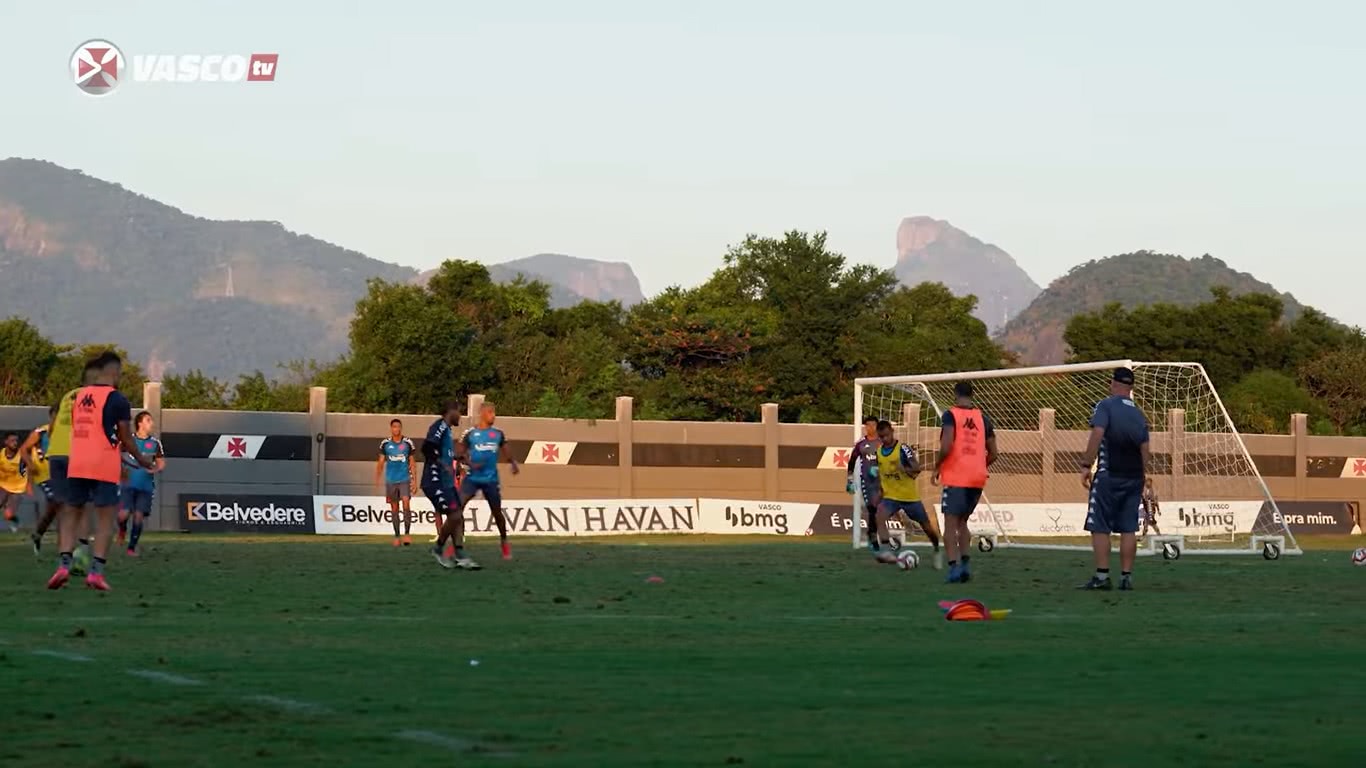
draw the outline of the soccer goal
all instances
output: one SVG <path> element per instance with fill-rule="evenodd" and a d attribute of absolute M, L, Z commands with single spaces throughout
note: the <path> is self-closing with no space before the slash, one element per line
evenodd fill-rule
<path fill-rule="evenodd" d="M 922 463 L 921 492 L 927 502 L 938 502 L 939 489 L 931 487 L 931 468 L 938 455 L 941 413 L 954 404 L 953 387 L 959 380 L 973 383 L 975 404 L 993 421 L 999 453 L 979 508 L 969 523 L 981 551 L 1002 547 L 1073 550 L 1090 550 L 1089 534 L 1084 531 L 1088 492 L 1082 484 L 1080 463 L 1089 437 L 1089 420 L 1096 402 L 1108 396 L 1113 370 L 1121 365 L 1135 371 L 1133 398 L 1150 423 L 1152 459 L 1149 475 L 1157 501 L 1156 532 L 1150 529 L 1140 542 L 1140 554 L 1175 558 L 1188 554 L 1262 554 L 1267 560 L 1301 552 L 1212 383 L 1200 363 L 1109 362 L 926 375 L 857 378 L 854 395 L 855 436 L 861 437 L 862 418 L 872 415 L 894 423 L 899 439 L 915 447 Z M 852 526 L 854 547 L 863 547 L 866 534 L 858 523 Z M 854 521 L 861 519 L 861 488 L 856 488 Z"/>

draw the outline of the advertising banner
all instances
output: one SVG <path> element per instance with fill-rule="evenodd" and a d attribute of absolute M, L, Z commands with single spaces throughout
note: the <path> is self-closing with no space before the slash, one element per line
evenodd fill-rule
<path fill-rule="evenodd" d="M 810 503 L 712 499 L 698 499 L 699 521 L 698 533 L 746 535 L 776 535 L 803 536 L 812 534 L 812 523 L 821 505 Z"/>
<path fill-rule="evenodd" d="M 313 497 L 301 495 L 238 495 L 216 494 L 181 494 L 179 498 L 180 528 L 191 532 L 232 533 L 313 533 Z"/>
<path fill-rule="evenodd" d="M 1277 503 L 1279 514 L 1279 521 L 1273 519 L 1277 512 L 1271 509 L 1271 504 L 1265 504 L 1261 512 L 1261 516 L 1272 516 L 1271 526 L 1282 520 L 1293 534 L 1350 534 L 1358 520 L 1357 503 L 1341 501 L 1283 501 Z"/>
<path fill-rule="evenodd" d="M 595 536 L 663 533 L 699 533 L 697 499 L 537 500 L 504 500 L 503 508 L 510 534 L 521 536 Z M 386 500 L 378 496 L 316 496 L 312 502 L 313 523 L 317 533 L 339 535 L 393 535 L 392 513 Z M 466 535 L 474 536 L 497 535 L 497 528 L 486 501 L 480 498 L 465 506 Z M 435 516 L 429 500 L 415 497 L 412 501 L 414 529 L 434 532 Z"/>

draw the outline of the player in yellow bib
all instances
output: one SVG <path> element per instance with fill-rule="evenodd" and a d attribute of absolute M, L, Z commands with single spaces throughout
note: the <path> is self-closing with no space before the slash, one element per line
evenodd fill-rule
<path fill-rule="evenodd" d="M 67 485 L 67 475 L 71 441 L 72 415 L 78 388 L 67 392 L 59 402 L 48 429 L 48 445 L 46 451 L 48 463 L 50 500 L 47 512 L 40 521 L 34 533 L 33 545 L 36 553 L 40 549 L 43 537 L 54 519 L 63 513 L 68 502 Z M 79 544 L 83 551 L 89 550 L 89 540 L 93 535 L 94 526 L 91 514 L 78 529 L 82 532 Z M 87 363 L 83 374 L 82 385 L 92 384 L 97 371 L 92 363 Z M 75 509 L 66 514 L 85 515 L 85 509 Z"/>
<path fill-rule="evenodd" d="M 0 508 L 3 512 L 5 522 L 11 532 L 18 530 L 18 508 L 20 501 L 30 490 L 29 480 L 25 475 L 24 454 L 19 450 L 20 442 L 17 433 L 5 434 L 3 448 L 0 448 Z"/>
<path fill-rule="evenodd" d="M 943 568 L 943 554 L 940 548 L 940 536 L 936 520 L 928 514 L 920 498 L 917 479 L 921 469 L 913 448 L 897 440 L 891 423 L 883 419 L 876 424 L 880 444 L 875 451 L 880 489 L 876 517 L 876 533 L 879 543 L 877 558 L 880 562 L 891 563 L 897 561 L 887 523 L 896 517 L 909 535 L 911 520 L 919 524 L 934 548 L 934 568 Z"/>

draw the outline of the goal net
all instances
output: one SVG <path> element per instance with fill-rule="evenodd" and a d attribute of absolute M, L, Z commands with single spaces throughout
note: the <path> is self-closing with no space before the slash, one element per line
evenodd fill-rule
<path fill-rule="evenodd" d="M 1140 539 L 1140 554 L 1261 554 L 1269 559 L 1301 552 L 1202 365 L 1192 363 L 1111 362 L 942 374 L 857 379 L 854 397 L 855 434 L 862 438 L 862 418 L 872 416 L 892 422 L 901 441 L 914 446 L 925 470 L 919 478 L 927 509 L 938 510 L 939 490 L 931 485 L 931 469 L 938 456 L 941 414 L 955 403 L 954 386 L 959 381 L 972 382 L 975 403 L 994 424 L 998 451 L 980 506 L 970 520 L 970 529 L 984 551 L 996 546 L 1069 550 L 1090 548 L 1089 534 L 1084 531 L 1089 493 L 1082 483 L 1080 465 L 1089 439 L 1089 421 L 1096 403 L 1109 395 L 1113 370 L 1121 365 L 1135 371 L 1133 398 L 1150 423 L 1152 460 L 1148 472 L 1155 498 L 1155 522 Z M 852 526 L 854 547 L 863 546 L 867 535 L 860 524 Z M 855 521 L 863 518 L 861 488 L 855 488 Z"/>

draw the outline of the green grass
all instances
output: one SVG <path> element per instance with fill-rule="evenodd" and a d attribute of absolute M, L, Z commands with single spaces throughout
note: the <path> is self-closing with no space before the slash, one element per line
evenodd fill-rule
<path fill-rule="evenodd" d="M 1080 593 L 1071 588 L 1090 575 L 1083 556 L 1005 550 L 974 557 L 976 582 L 950 588 L 928 566 L 910 574 L 875 564 L 842 541 L 726 539 L 517 542 L 517 560 L 474 573 L 440 571 L 420 547 L 394 551 L 379 539 L 224 538 L 156 536 L 138 562 L 116 555 L 109 570 L 113 593 L 43 590 L 52 560 L 34 558 L 17 536 L 0 544 L 0 697 L 6 714 L 0 757 L 3 766 L 501 766 L 1350 765 L 1366 746 L 1362 696 L 1366 688 L 1366 570 L 1347 561 L 1351 538 L 1306 543 L 1304 557 L 1141 560 L 1135 593 Z M 1004 622 L 945 623 L 936 603 L 958 595 L 1015 610 Z M 79 654 L 90 662 L 62 660 L 33 651 Z M 481 541 L 472 553 L 489 557 L 493 547 Z"/>

